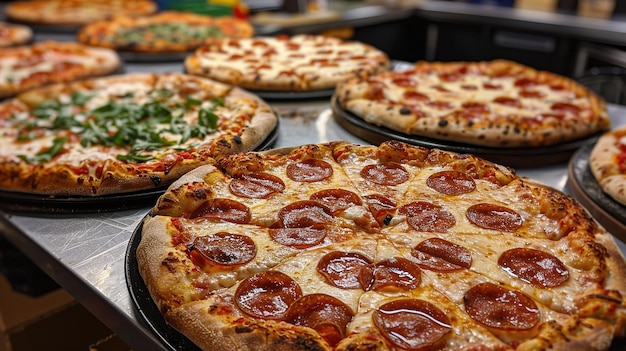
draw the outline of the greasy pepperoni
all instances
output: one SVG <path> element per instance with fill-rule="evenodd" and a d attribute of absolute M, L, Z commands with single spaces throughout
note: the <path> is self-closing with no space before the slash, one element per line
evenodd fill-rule
<path fill-rule="evenodd" d="M 357 289 L 361 287 L 359 280 L 359 273 L 363 267 L 372 263 L 368 258 L 358 253 L 334 251 L 323 256 L 318 263 L 317 267 L 317 271 L 325 277 L 328 283 L 334 286 L 345 289 Z"/>
<path fill-rule="evenodd" d="M 208 200 L 196 209 L 189 217 L 192 219 L 201 217 L 207 219 L 228 221 L 229 222 L 242 224 L 249 223 L 251 219 L 251 214 L 250 210 L 246 205 L 234 200 L 222 198 L 216 198 Z"/>
<path fill-rule="evenodd" d="M 335 214 L 354 206 L 361 206 L 362 202 L 359 196 L 353 192 L 342 189 L 325 189 L 317 192 L 311 195 L 310 199 L 321 203 L 330 209 L 333 214 Z"/>
<path fill-rule="evenodd" d="M 406 91 L 403 93 L 403 97 L 409 100 L 422 101 L 428 101 L 429 99 L 427 95 L 418 92 L 412 91 Z"/>
<path fill-rule="evenodd" d="M 446 337 L 451 331 L 450 321 L 444 312 L 431 303 L 423 300 L 415 299 L 402 299 L 389 302 L 381 306 L 374 312 L 372 317 L 374 324 L 381 332 L 383 336 L 396 346 L 403 349 L 414 350 L 435 350 L 441 347 L 445 343 Z"/>
<path fill-rule="evenodd" d="M 471 253 L 463 246 L 438 238 L 431 238 L 421 242 L 412 250 L 411 255 L 417 259 L 417 264 L 424 269 L 441 272 L 447 272 L 470 268 L 472 261 Z"/>
<path fill-rule="evenodd" d="M 494 99 L 493 102 L 504 105 L 512 107 L 516 107 L 518 108 L 522 107 L 522 106 L 521 102 L 517 99 L 509 97 L 502 96 Z"/>
<path fill-rule="evenodd" d="M 552 103 L 551 109 L 556 111 L 567 112 L 575 114 L 579 114 L 581 112 L 581 108 L 575 105 L 568 103 L 558 102 L 553 104 Z"/>
<path fill-rule="evenodd" d="M 528 87 L 536 85 L 536 82 L 530 79 L 526 78 L 519 78 L 521 79 L 517 79 L 514 84 L 517 87 Z"/>
<path fill-rule="evenodd" d="M 299 285 L 294 280 L 284 273 L 277 271 L 264 271 L 256 274 L 242 281 L 235 291 L 235 300 L 238 307 L 245 313 L 254 317 L 269 319 L 282 319 L 289 307 L 293 303 L 302 296 L 302 291 Z"/>
<path fill-rule="evenodd" d="M 439 74 L 439 78 L 443 81 L 448 82 L 452 82 L 460 80 L 462 78 L 460 74 L 454 73 L 441 73 L 443 74 Z"/>
<path fill-rule="evenodd" d="M 492 283 L 482 283 L 473 287 L 465 293 L 464 297 L 465 309 L 472 319 L 488 327 L 506 330 L 527 330 L 532 328 L 540 322 L 540 313 L 536 305 L 531 298 L 520 292 L 506 289 Z"/>
<path fill-rule="evenodd" d="M 523 90 L 521 91 L 520 91 L 519 95 L 526 98 L 541 98 L 545 96 L 545 94 L 539 91 L 533 90 Z"/>
<path fill-rule="evenodd" d="M 481 203 L 469 207 L 466 212 L 466 216 L 470 222 L 482 228 L 497 230 L 508 232 L 514 232 L 522 226 L 523 222 L 522 217 L 513 210 L 503 206 L 486 203 Z"/>
<path fill-rule="evenodd" d="M 329 208 L 315 201 L 304 200 L 300 201 L 294 202 L 284 207 L 279 211 L 278 216 L 280 222 L 284 228 L 303 228 L 322 225 L 331 221 L 333 217 Z"/>
<path fill-rule="evenodd" d="M 327 229 L 323 228 L 272 228 L 268 230 L 271 237 L 275 241 L 283 245 L 293 247 L 300 249 L 306 248 L 317 245 L 323 241 L 327 234 Z"/>
<path fill-rule="evenodd" d="M 506 251 L 502 253 L 498 260 L 498 264 L 506 271 L 536 286 L 544 288 L 555 287 L 560 285 L 569 279 L 569 272 L 564 264 L 556 257 L 546 252 L 528 248 L 514 248 Z"/>
<path fill-rule="evenodd" d="M 458 171 L 440 171 L 429 176 L 426 183 L 431 188 L 441 193 L 448 195 L 459 195 L 471 192 L 476 188 L 476 185 L 474 179 L 466 173 Z"/>
<path fill-rule="evenodd" d="M 416 86 L 416 82 L 408 78 L 400 77 L 396 77 L 398 78 L 394 78 L 392 81 L 395 85 L 403 87 L 412 87 Z"/>
<path fill-rule="evenodd" d="M 248 263 L 256 256 L 257 250 L 256 246 L 252 239 L 246 236 L 224 232 L 220 232 L 213 235 L 203 236 L 195 238 L 193 242 L 193 249 L 200 253 L 202 256 L 212 262 L 222 265 L 238 265 Z"/>
<path fill-rule="evenodd" d="M 364 266 L 359 273 L 359 280 L 362 288 L 366 291 L 374 290 L 376 291 L 388 288 L 404 290 L 412 290 L 417 288 L 421 281 L 421 270 L 417 264 L 411 261 L 401 257 L 397 257 L 391 259 L 379 262 L 375 264 Z"/>
<path fill-rule="evenodd" d="M 347 305 L 337 298 L 324 294 L 310 294 L 302 297 L 293 303 L 287 312 L 285 320 L 290 323 L 296 325 L 309 327 L 315 330 L 332 346 L 336 344 L 346 336 L 346 328 L 354 315 L 353 311 Z"/>
<path fill-rule="evenodd" d="M 289 178 L 295 181 L 304 182 L 314 182 L 323 180 L 329 178 L 333 173 L 332 166 L 326 161 L 314 159 L 310 159 L 303 161 L 289 164 L 286 169 L 286 173 Z"/>
<path fill-rule="evenodd" d="M 381 185 L 397 185 L 405 182 L 409 180 L 409 172 L 401 165 L 394 162 L 384 162 L 386 163 L 367 165 L 361 170 L 360 175 L 365 179 Z"/>
<path fill-rule="evenodd" d="M 455 225 L 456 221 L 453 215 L 447 210 L 437 205 L 426 202 L 420 201 L 407 204 L 400 208 L 400 214 L 406 215 L 408 224 L 416 230 L 428 232 L 437 232 L 444 233 Z"/>
<path fill-rule="evenodd" d="M 285 188 L 285 184 L 280 178 L 270 174 L 262 172 L 257 173 L 245 174 L 240 177 L 233 179 L 229 185 L 230 192 L 238 196 L 248 198 L 265 198 L 274 193 L 279 193 L 283 192 Z"/>
<path fill-rule="evenodd" d="M 469 112 L 476 113 L 485 113 L 489 112 L 489 108 L 486 104 L 478 102 L 466 102 L 462 104 L 463 109 Z"/>
<path fill-rule="evenodd" d="M 436 90 L 440 92 L 450 92 L 450 90 L 446 88 L 442 85 L 433 85 L 435 86 L 431 86 L 431 88 Z"/>
<path fill-rule="evenodd" d="M 377 194 L 365 195 L 364 198 L 370 211 L 378 221 L 388 225 L 393 217 L 396 209 L 396 203 L 384 196 Z"/>

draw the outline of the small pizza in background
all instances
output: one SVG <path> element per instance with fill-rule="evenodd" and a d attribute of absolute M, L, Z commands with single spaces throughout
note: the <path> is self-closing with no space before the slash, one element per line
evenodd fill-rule
<path fill-rule="evenodd" d="M 136 17 L 128 16 L 121 16 L 88 24 L 80 29 L 77 36 L 78 41 L 88 45 L 111 48 L 120 51 L 153 53 L 168 52 L 181 52 L 192 51 L 201 45 L 206 38 L 218 37 L 248 38 L 253 35 L 254 30 L 249 21 L 226 16 L 222 17 L 214 17 L 185 12 L 169 11 L 164 11 L 153 15 Z"/>
<path fill-rule="evenodd" d="M 33 0 L 31 1 L 16 1 L 7 3 L 4 9 L 5 16 L 8 20 L 38 25 L 73 26 L 78 26 L 90 23 L 94 21 L 112 17 L 118 15 L 126 15 L 135 16 L 155 13 L 158 9 L 156 2 L 149 0 Z"/>
<path fill-rule="evenodd" d="M 33 39 L 33 32 L 30 27 L 24 25 L 12 24 L 4 22 L 0 22 L 0 47 L 6 47 L 22 45 L 26 44 Z"/>
<path fill-rule="evenodd" d="M 60 84 L 28 91 L 0 104 L 0 190 L 33 194 L 93 196 L 125 193 L 164 187 L 183 174 L 194 168 L 234 152 L 254 150 L 277 126 L 277 117 L 266 103 L 256 96 L 239 89 L 200 77 L 176 73 L 164 74 L 134 73 L 122 75 L 89 79 L 67 84 Z"/>
<path fill-rule="evenodd" d="M 356 78 L 338 85 L 335 95 L 341 107 L 372 125 L 385 127 L 408 135 L 482 146 L 511 148 L 549 146 L 588 137 L 610 129 L 610 121 L 604 100 L 593 92 L 571 79 L 553 73 L 537 70 L 508 60 L 497 60 L 485 62 L 417 62 L 413 68 L 387 72 L 373 76 Z"/>
<path fill-rule="evenodd" d="M 342 142 L 296 146 L 266 151 L 235 154 L 187 173 L 168 188 L 142 223 L 136 256 L 140 273 L 154 301 L 167 322 L 204 350 L 333 350 L 337 351 L 360 350 L 608 350 L 613 339 L 626 334 L 626 264 L 613 237 L 600 227 L 574 199 L 554 189 L 517 175 L 510 169 L 472 156 L 389 141 L 377 146 L 363 146 Z"/>
<path fill-rule="evenodd" d="M 621 204 L 626 205 L 626 126 L 622 126 L 604 134 L 599 138 L 591 152 L 589 162 L 590 169 L 602 190 L 612 198 Z"/>
<path fill-rule="evenodd" d="M 252 90 L 275 91 L 307 91 L 327 89 L 333 89 L 338 83 L 355 76 L 368 76 L 388 70 L 390 66 L 390 60 L 385 53 L 367 44 L 355 41 L 350 41 L 318 35 L 298 35 L 294 36 L 261 37 L 237 39 L 210 39 L 184 62 L 187 73 L 205 76 L 223 82 Z"/>
<path fill-rule="evenodd" d="M 108 49 L 91 47 L 77 43 L 69 42 L 45 41 L 35 43 L 31 45 L 5 48 L 0 51 L 0 97 L 8 97 L 35 88 L 54 83 L 69 82 L 85 78 L 106 75 L 116 72 L 121 66 L 121 60 L 115 51 Z"/>

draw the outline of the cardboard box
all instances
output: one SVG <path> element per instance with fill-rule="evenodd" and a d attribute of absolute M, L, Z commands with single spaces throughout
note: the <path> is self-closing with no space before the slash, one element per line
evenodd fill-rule
<path fill-rule="evenodd" d="M 64 289 L 58 289 L 37 297 L 34 297 L 14 291 L 5 276 L 0 275 L 0 351 L 23 351 L 44 350 L 85 351 L 96 341 L 110 335 L 111 331 L 79 304 Z"/>

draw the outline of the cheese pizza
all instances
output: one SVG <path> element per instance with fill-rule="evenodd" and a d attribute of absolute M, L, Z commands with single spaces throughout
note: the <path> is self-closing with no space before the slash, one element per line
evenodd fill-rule
<path fill-rule="evenodd" d="M 578 83 L 565 77 L 505 60 L 496 60 L 485 62 L 417 62 L 413 68 L 388 72 L 368 77 L 356 78 L 338 85 L 336 92 L 337 99 L 342 109 L 375 126 L 381 126 L 413 136 L 482 146 L 511 148 L 520 147 L 539 147 L 560 144 L 592 136 L 610 129 L 610 122 L 603 99 Z"/>
<path fill-rule="evenodd" d="M 350 41 L 318 35 L 306 35 L 286 36 L 282 35 L 275 37 L 261 37 L 234 39 L 210 39 L 185 61 L 185 68 L 188 73 L 204 76 L 226 83 L 254 90 L 295 92 L 332 89 L 340 82 L 354 76 L 367 76 L 388 70 L 390 65 L 389 57 L 383 52 L 365 43 Z"/>
<path fill-rule="evenodd" d="M 612 236 L 605 231 L 569 196 L 531 180 L 517 176 L 511 169 L 471 156 L 390 141 L 375 147 L 336 142 L 230 155 L 188 173 L 171 185 L 142 223 L 136 256 L 140 272 L 151 296 L 167 322 L 205 350 L 608 350 L 613 339 L 626 333 L 626 264 Z"/>
<path fill-rule="evenodd" d="M 277 117 L 263 100 L 245 91 L 200 77 L 176 73 L 159 74 L 132 73 L 51 86 L 32 90 L 0 104 L 0 190 L 21 193 L 71 196 L 76 195 L 83 197 L 125 193 L 164 187 L 183 174 L 220 156 L 235 152 L 253 150 L 262 143 L 277 125 Z"/>

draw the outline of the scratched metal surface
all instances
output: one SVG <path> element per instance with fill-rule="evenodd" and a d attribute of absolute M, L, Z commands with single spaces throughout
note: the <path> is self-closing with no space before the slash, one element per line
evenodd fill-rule
<path fill-rule="evenodd" d="M 117 212 L 71 215 L 38 215 L 0 212 L 0 222 L 15 229 L 12 239 L 18 242 L 18 246 L 75 297 L 110 328 L 121 336 L 135 349 L 158 348 L 160 343 L 153 338 L 149 330 L 134 313 L 132 301 L 126 285 L 124 258 L 129 240 L 134 230 L 153 204 L 147 202 L 145 208 Z M 281 118 L 278 137 L 274 146 L 279 147 L 342 140 L 363 144 L 368 144 L 341 128 L 333 118 L 327 99 L 305 102 L 271 103 Z M 565 190 L 567 178 L 567 164 L 559 164 L 538 169 L 518 169 L 518 174 L 532 178 L 558 189 Z M 157 72 L 180 71 L 180 65 L 126 65 L 126 71 L 137 71 Z M 610 114 L 615 125 L 626 125 L 626 107 L 610 104 Z M 622 252 L 626 252 L 626 246 L 619 241 Z M 50 256 L 48 260 L 41 259 L 42 256 Z"/>

